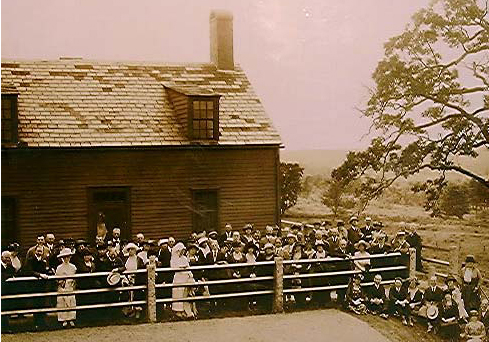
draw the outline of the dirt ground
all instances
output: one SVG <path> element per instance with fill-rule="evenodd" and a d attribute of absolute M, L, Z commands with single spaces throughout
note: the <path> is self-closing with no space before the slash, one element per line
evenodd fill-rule
<path fill-rule="evenodd" d="M 316 342 L 332 341 L 345 342 L 355 341 L 370 342 L 386 342 L 399 340 L 390 340 L 361 320 L 344 312 L 331 309 L 318 311 L 306 311 L 293 313 L 216 319 L 180 322 L 87 328 L 82 328 L 34 333 L 24 333 L 12 335 L 2 335 L 2 342 L 27 342 L 31 341 L 42 342 L 98 341 L 137 342 L 149 341 L 154 342 L 175 341 L 184 342 L 189 341 L 208 342 L 251 341 L 255 342 L 266 341 L 295 342 L 299 341 Z M 417 339 L 404 339 L 404 341 L 424 341 Z"/>

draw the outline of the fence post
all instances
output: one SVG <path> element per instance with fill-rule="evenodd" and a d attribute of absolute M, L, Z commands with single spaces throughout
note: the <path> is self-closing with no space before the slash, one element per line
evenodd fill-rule
<path fill-rule="evenodd" d="M 273 313 L 279 313 L 283 312 L 283 258 L 279 257 L 275 257 L 274 260 L 275 261 L 274 268 L 274 288 L 273 309 Z"/>
<path fill-rule="evenodd" d="M 459 272 L 459 250 L 460 246 L 456 246 L 451 246 L 450 248 L 449 261 L 450 265 L 449 268 L 449 272 L 454 275 L 457 275 Z"/>
<path fill-rule="evenodd" d="M 416 276 L 416 249 L 414 248 L 409 248 L 409 277 L 412 278 Z"/>
<path fill-rule="evenodd" d="M 156 291 L 155 285 L 156 279 L 156 259 L 155 261 L 156 256 L 149 256 L 149 262 L 147 266 L 147 318 L 150 323 L 155 323 L 157 320 Z"/>

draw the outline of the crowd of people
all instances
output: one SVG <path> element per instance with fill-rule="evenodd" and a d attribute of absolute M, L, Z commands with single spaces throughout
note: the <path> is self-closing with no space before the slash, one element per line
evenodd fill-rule
<path fill-rule="evenodd" d="M 24 256 L 20 256 L 22 249 L 17 243 L 11 243 L 2 253 L 2 294 L 54 291 L 69 293 L 49 299 L 39 297 L 2 303 L 2 310 L 55 306 L 69 309 L 78 306 L 103 303 L 128 302 L 120 311 L 127 317 L 140 318 L 144 310 L 142 305 L 131 305 L 145 299 L 144 289 L 96 293 L 70 294 L 73 290 L 142 285 L 147 281 L 145 273 L 124 274 L 144 268 L 152 259 L 161 270 L 157 274 L 157 284 L 173 284 L 156 288 L 158 298 L 184 299 L 188 297 L 272 289 L 273 264 L 259 265 L 259 261 L 273 261 L 277 256 L 289 261 L 284 264 L 285 281 L 284 288 L 294 289 L 324 287 L 324 291 L 300 291 L 286 295 L 285 304 L 289 307 L 322 306 L 335 305 L 358 314 L 374 314 L 385 318 L 399 316 L 405 326 L 414 326 L 413 316 L 422 316 L 428 321 L 428 331 L 437 331 L 451 338 L 458 337 L 460 333 L 468 338 L 479 336 L 483 340 L 489 321 L 488 304 L 480 298 L 481 275 L 472 256 L 468 256 L 459 278 L 451 276 L 446 279 L 446 288 L 439 287 L 436 277 L 431 277 L 428 289 L 421 291 L 417 278 L 409 278 L 409 267 L 388 270 L 390 266 L 409 265 L 409 248 L 416 249 L 416 268 L 422 271 L 421 254 L 422 243 L 414 225 L 407 225 L 393 236 L 388 236 L 381 222 L 373 222 L 368 216 L 361 227 L 357 217 L 353 216 L 347 221 L 317 222 L 312 225 L 293 225 L 289 227 L 267 226 L 263 232 L 249 223 L 237 230 L 227 223 L 223 232 L 193 232 L 185 242 L 171 237 L 152 240 L 139 233 L 133 241 L 122 240 L 120 228 L 101 232 L 91 244 L 84 240 L 64 239 L 56 241 L 54 234 L 40 235 Z M 223 310 L 270 310 L 272 306 L 272 295 L 247 296 L 193 301 L 177 301 L 161 307 L 171 311 L 176 319 L 194 319 L 201 311 L 212 312 Z M 58 320 L 63 328 L 74 327 L 76 322 L 95 317 L 89 310 L 58 311 Z M 207 285 L 206 280 L 258 278 L 256 282 L 246 281 Z M 33 319 L 37 329 L 45 328 L 45 313 L 36 313 Z M 8 282 L 9 277 L 33 276 L 39 279 L 35 282 Z M 69 278 L 71 274 L 109 272 L 109 276 Z M 187 269 L 191 266 L 220 265 L 241 264 L 235 267 L 221 268 Z M 342 272 L 346 274 L 305 277 L 300 275 L 310 273 Z M 398 255 L 382 258 L 368 258 L 374 254 L 386 254 L 399 251 Z M 9 329 L 8 317 L 2 316 L 3 329 Z M 393 284 L 388 290 L 382 284 L 384 280 L 392 280 Z M 53 282 L 48 275 L 65 276 Z M 299 262 L 306 259 L 319 261 Z"/>

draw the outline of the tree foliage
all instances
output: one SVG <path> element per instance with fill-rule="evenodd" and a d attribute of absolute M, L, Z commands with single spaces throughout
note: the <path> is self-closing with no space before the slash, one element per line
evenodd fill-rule
<path fill-rule="evenodd" d="M 337 217 L 347 209 L 351 209 L 355 207 L 356 202 L 351 195 L 351 191 L 350 187 L 346 186 L 340 182 L 333 180 L 327 181 L 327 185 L 322 195 L 321 200 L 323 204 L 329 207 L 333 212 L 335 218 Z"/>
<path fill-rule="evenodd" d="M 361 195 L 366 204 L 372 199 L 377 197 L 400 177 L 406 178 L 423 170 L 431 170 L 438 174 L 437 178 L 417 187 L 417 191 L 425 191 L 429 200 L 437 202 L 446 183 L 444 175 L 448 172 L 459 172 L 489 189 L 489 180 L 458 164 L 454 157 L 462 156 L 477 158 L 479 149 L 489 149 L 489 39 L 488 4 L 480 0 L 434 0 L 428 8 L 420 10 L 413 17 L 413 21 L 401 35 L 391 38 L 385 45 L 385 56 L 379 63 L 373 75 L 374 84 L 366 108 L 360 110 L 363 115 L 372 120 L 371 129 L 379 134 L 365 151 L 350 152 L 343 164 L 332 172 L 332 178 L 345 184 L 358 179 L 362 179 Z M 437 207 L 430 203 L 429 208 Z"/>
<path fill-rule="evenodd" d="M 443 190 L 439 203 L 440 201 L 439 209 L 442 214 L 448 216 L 455 216 L 462 219 L 465 214 L 469 213 L 470 208 L 469 203 L 469 199 L 465 187 L 462 185 L 449 185 Z"/>
<path fill-rule="evenodd" d="M 301 190 L 301 182 L 303 174 L 304 169 L 300 165 L 296 163 L 286 163 L 282 162 L 280 165 L 281 183 L 281 214 L 284 214 L 286 210 L 290 208 L 296 204 L 298 197 Z"/>

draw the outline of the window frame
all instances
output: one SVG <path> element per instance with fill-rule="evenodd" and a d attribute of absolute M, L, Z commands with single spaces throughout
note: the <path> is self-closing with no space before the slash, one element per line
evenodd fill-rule
<path fill-rule="evenodd" d="M 12 135 L 10 140 L 4 140 L 3 129 L 3 125 L 4 119 L 1 120 L 2 124 L 2 128 L 1 141 L 2 144 L 16 144 L 18 141 L 18 94 L 1 94 L 2 101 L 7 98 L 11 103 L 10 124 L 11 133 Z"/>
<path fill-rule="evenodd" d="M 189 136 L 191 140 L 219 140 L 219 96 L 190 96 L 188 104 L 189 111 L 188 120 L 188 130 Z M 212 121 L 213 125 L 212 132 L 212 137 L 207 137 L 196 136 L 194 129 L 194 120 L 210 122 L 211 120 L 207 118 L 203 119 L 199 117 L 200 118 L 195 118 L 194 107 L 194 102 L 213 102 L 213 116 Z M 201 132 L 200 128 L 198 132 Z"/>
<path fill-rule="evenodd" d="M 97 204 L 104 203 L 116 203 L 123 202 L 125 211 L 127 216 L 126 229 L 122 233 L 122 226 L 121 229 L 121 239 L 130 239 L 132 235 L 132 187 L 128 185 L 115 186 L 111 185 L 106 186 L 102 185 L 97 186 L 87 186 L 87 218 L 88 230 L 86 235 L 90 240 L 94 240 L 96 235 L 96 223 L 98 212 L 98 208 Z M 125 193 L 125 201 L 97 200 L 95 198 L 97 194 L 118 193 L 116 192 Z M 108 227 L 107 236 L 111 237 L 112 233 Z"/>
<path fill-rule="evenodd" d="M 4 247 L 9 244 L 7 243 L 15 242 L 19 242 L 19 239 L 18 241 L 20 234 L 18 221 L 19 223 L 18 210 L 18 198 L 14 196 L 6 195 L 1 195 L 2 207 L 5 202 L 9 202 L 12 206 L 12 212 L 13 216 L 12 223 L 12 228 L 13 230 L 12 235 L 8 240 L 10 241 L 5 241 L 2 237 L 2 247 Z M 4 224 L 2 224 L 2 234 L 4 229 L 5 229 Z M 4 218 L 3 214 L 1 218 Z M 6 223 L 3 221 L 2 219 L 2 223 Z"/>
<path fill-rule="evenodd" d="M 197 232 L 199 228 L 197 226 L 197 215 L 196 213 L 197 209 L 196 194 L 199 192 L 214 192 L 216 196 L 216 206 L 215 213 L 216 217 L 215 221 L 216 227 L 214 227 L 214 230 L 219 231 L 220 223 L 220 188 L 212 187 L 199 187 L 190 189 L 191 194 L 192 208 L 192 232 Z"/>

